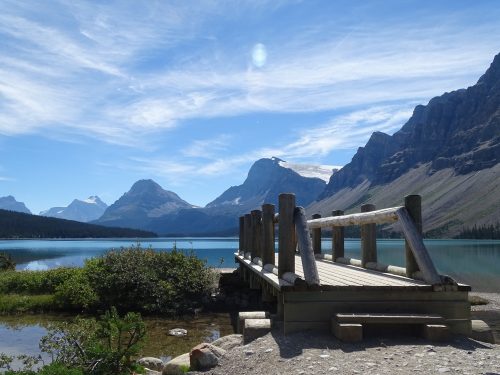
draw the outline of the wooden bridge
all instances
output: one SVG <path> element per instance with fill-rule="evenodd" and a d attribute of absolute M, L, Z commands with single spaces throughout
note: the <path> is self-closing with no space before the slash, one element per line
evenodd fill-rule
<path fill-rule="evenodd" d="M 375 210 L 375 205 L 367 204 L 361 207 L 361 213 L 345 215 L 342 211 L 333 211 L 332 216 L 323 218 L 318 215 L 307 221 L 303 207 L 296 207 L 294 194 L 282 193 L 279 197 L 279 212 L 275 213 L 274 205 L 264 204 L 262 208 L 240 217 L 239 251 L 234 254 L 242 275 L 252 288 L 261 288 L 263 300 L 277 303 L 277 319 L 283 321 L 284 333 L 307 329 L 330 330 L 340 338 L 360 339 L 363 324 L 421 324 L 424 335 L 429 337 L 450 330 L 455 333 L 469 334 L 471 328 L 468 295 L 470 287 L 456 282 L 448 276 L 439 275 L 422 240 L 421 198 L 417 194 L 405 197 L 404 206 Z M 406 268 L 378 263 L 376 240 L 376 224 L 391 223 L 400 222 L 405 239 Z M 361 259 L 347 258 L 344 253 L 344 226 L 361 225 Z M 331 254 L 323 254 L 321 246 L 321 231 L 324 227 L 332 230 L 332 245 Z M 278 230 L 278 252 L 275 254 L 275 233 L 276 225 Z"/>

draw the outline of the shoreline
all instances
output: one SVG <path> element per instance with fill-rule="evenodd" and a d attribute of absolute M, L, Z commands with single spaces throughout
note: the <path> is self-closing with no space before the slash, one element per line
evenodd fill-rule
<path fill-rule="evenodd" d="M 201 372 L 190 372 L 190 374 L 218 375 L 235 374 L 245 375 L 292 374 L 367 374 L 412 375 L 416 373 L 427 374 L 449 374 L 458 373 L 467 375 L 500 373 L 500 293 L 490 293 L 472 292 L 471 295 L 485 298 L 490 302 L 486 305 L 472 306 L 471 311 L 473 318 L 479 313 L 486 312 L 496 319 L 496 344 L 489 344 L 458 335 L 451 336 L 450 340 L 440 343 L 431 342 L 418 337 L 400 336 L 369 336 L 359 343 L 343 343 L 329 333 L 305 332 L 294 333 L 284 336 L 276 327 L 272 332 L 245 345 L 229 350 L 221 359 L 218 366 L 210 370 Z"/>

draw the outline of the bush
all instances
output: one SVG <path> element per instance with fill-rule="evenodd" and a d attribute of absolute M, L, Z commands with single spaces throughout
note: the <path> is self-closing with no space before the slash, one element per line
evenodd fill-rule
<path fill-rule="evenodd" d="M 91 285 L 97 295 L 101 307 L 106 308 L 114 305 L 121 311 L 142 311 L 150 313 L 159 313 L 176 314 L 185 312 L 198 305 L 203 296 L 208 292 L 213 279 L 213 271 L 206 267 L 205 262 L 192 255 L 187 255 L 175 249 L 170 252 L 156 252 L 151 249 L 142 249 L 139 245 L 134 247 L 109 252 L 103 256 L 87 261 L 84 268 Z"/>
<path fill-rule="evenodd" d="M 0 252 L 0 271 L 2 271 L 15 270 L 16 264 L 13 260 L 10 254 L 4 252 Z"/>
<path fill-rule="evenodd" d="M 215 274 L 203 261 L 191 254 L 186 254 L 175 249 L 170 252 L 157 252 L 150 249 L 143 249 L 139 246 L 111 251 L 100 257 L 87 260 L 83 268 L 59 268 L 46 271 L 12 271 L 0 272 L 0 312 L 9 312 L 28 311 L 32 308 L 37 311 L 57 310 L 84 311 L 106 310 L 114 306 L 120 311 L 134 311 L 175 315 L 190 311 L 199 305 L 204 296 L 208 294 L 214 282 Z M 42 303 L 36 298 L 43 295 Z M 51 301 L 46 300 L 52 295 Z M 53 304 L 47 306 L 47 301 Z"/>
<path fill-rule="evenodd" d="M 63 267 L 54 269 L 46 271 L 9 271 L 0 273 L 0 293 L 8 293 L 41 294 L 54 293 L 57 287 L 63 283 L 75 274 L 79 272 L 79 269 L 75 268 L 70 268 Z"/>
<path fill-rule="evenodd" d="M 61 308 L 67 310 L 90 310 L 97 302 L 97 296 L 90 284 L 87 275 L 83 269 L 79 269 L 61 284 L 56 287 L 55 292 L 55 303 Z"/>
<path fill-rule="evenodd" d="M 117 310 L 113 308 L 98 319 L 78 319 L 72 324 L 62 323 L 49 329 L 48 334 L 41 339 L 39 344 L 41 351 L 50 355 L 52 362 L 36 371 L 32 369 L 41 362 L 41 357 L 35 357 L 24 355 L 17 356 L 18 360 L 22 362 L 23 366 L 20 370 L 12 370 L 11 364 L 15 358 L 0 353 L 0 369 L 6 369 L 5 374 L 14 375 L 120 375 L 135 373 L 144 370 L 131 358 L 138 355 L 145 337 L 145 326 L 139 314 L 129 313 L 122 318 L 118 315 Z"/>

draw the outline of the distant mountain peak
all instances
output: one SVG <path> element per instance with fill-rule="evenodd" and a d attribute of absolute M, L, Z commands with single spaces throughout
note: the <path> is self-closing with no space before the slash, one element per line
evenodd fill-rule
<path fill-rule="evenodd" d="M 18 202 L 15 198 L 14 196 L 10 195 L 4 197 L 0 197 L 0 209 L 2 209 L 19 212 L 31 214 L 31 212 L 26 206 L 23 202 Z"/>
<path fill-rule="evenodd" d="M 157 183 L 150 179 L 143 179 L 135 182 L 132 186 L 129 191 L 122 195 L 117 201 L 107 208 L 103 215 L 96 222 L 105 225 L 111 225 L 125 227 L 144 228 L 150 220 L 185 208 L 192 208 L 193 206 L 179 197 L 176 193 L 164 189 Z"/>
<path fill-rule="evenodd" d="M 251 167 L 245 180 L 241 185 L 232 187 L 227 190 L 220 196 L 208 204 L 206 208 L 219 208 L 227 211 L 231 206 L 235 206 L 239 210 L 253 209 L 264 203 L 277 203 L 279 193 L 286 191 L 295 192 L 298 204 L 302 205 L 306 205 L 313 201 L 325 187 L 329 177 L 334 172 L 328 167 L 289 163 L 277 157 L 270 158 L 262 158 L 256 161 Z"/>
<path fill-rule="evenodd" d="M 94 195 L 82 200 L 75 199 L 66 207 L 54 207 L 40 212 L 41 216 L 53 217 L 84 222 L 92 221 L 98 219 L 104 212 L 108 206 L 98 196 Z"/>

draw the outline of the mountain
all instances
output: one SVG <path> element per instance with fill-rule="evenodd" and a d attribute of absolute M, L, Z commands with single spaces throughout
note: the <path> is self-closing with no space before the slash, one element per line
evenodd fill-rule
<path fill-rule="evenodd" d="M 31 211 L 27 208 L 23 202 L 18 202 L 13 196 L 9 195 L 10 196 L 0 197 L 0 209 L 8 210 L 13 211 L 31 214 Z"/>
<path fill-rule="evenodd" d="M 297 200 L 297 204 L 305 206 L 312 202 L 325 187 L 326 183 L 333 171 L 333 167 L 298 164 L 292 164 L 274 157 L 261 159 L 255 162 L 250 169 L 248 175 L 243 184 L 231 187 L 203 208 L 181 209 L 153 220 L 147 228 L 161 234 L 178 235 L 233 235 L 238 232 L 238 217 L 260 207 L 264 203 L 270 203 L 277 204 L 279 194 L 283 192 L 295 192 Z"/>
<path fill-rule="evenodd" d="M 150 227 L 150 223 L 157 218 L 174 212 L 183 208 L 193 208 L 193 205 L 181 199 L 178 195 L 173 192 L 165 190 L 158 184 L 152 180 L 138 180 L 131 188 L 131 189 L 105 210 L 104 214 L 97 220 L 93 223 L 109 226 L 130 227 L 142 229 L 146 229 Z"/>
<path fill-rule="evenodd" d="M 124 228 L 113 228 L 95 225 L 62 219 L 46 217 L 4 210 L 0 208 L 0 238 L 105 238 L 128 237 L 156 237 L 156 233 Z"/>
<path fill-rule="evenodd" d="M 254 163 L 250 169 L 247 177 L 242 185 L 234 186 L 230 188 L 213 201 L 208 204 L 205 208 L 217 211 L 226 211 L 235 213 L 239 215 L 248 211 L 256 208 L 265 203 L 277 204 L 279 194 L 283 192 L 292 192 L 296 194 L 297 205 L 301 205 L 305 206 L 314 201 L 325 188 L 326 184 L 325 179 L 329 177 L 333 173 L 333 169 L 314 167 L 309 165 L 291 164 L 274 157 L 269 159 L 265 158 L 259 160 Z M 315 177 L 307 177 L 312 175 Z"/>
<path fill-rule="evenodd" d="M 229 188 L 220 196 L 205 207 L 196 207 L 179 198 L 175 193 L 164 190 L 158 184 L 151 180 L 142 180 L 135 183 L 130 190 L 106 210 L 102 217 L 94 222 L 103 225 L 124 226 L 149 230 L 162 235 L 229 235 L 237 233 L 238 217 L 243 214 L 260 207 L 264 202 L 277 204 L 278 196 L 281 192 L 293 192 L 297 194 L 297 203 L 305 206 L 312 202 L 326 186 L 326 181 L 333 172 L 333 167 L 295 164 L 291 164 L 277 158 L 257 160 L 250 169 L 247 177 L 243 184 Z"/>
<path fill-rule="evenodd" d="M 75 199 L 66 207 L 54 207 L 48 210 L 40 212 L 41 216 L 53 217 L 84 222 L 89 222 L 97 219 L 102 216 L 102 215 L 108 206 L 97 196 L 90 196 L 88 199 L 82 200 Z"/>
<path fill-rule="evenodd" d="M 408 122 L 392 136 L 379 132 L 373 133 L 366 145 L 359 148 L 350 163 L 334 174 L 317 202 L 308 207 L 309 212 L 319 212 L 326 216 L 334 208 L 358 212 L 360 204 L 373 203 L 382 208 L 401 204 L 404 195 L 414 193 L 423 195 L 424 230 L 436 235 L 454 236 L 464 227 L 494 223 L 499 220 L 500 202 L 500 53 L 494 59 L 490 67 L 474 86 L 444 94 L 429 101 L 427 105 L 417 106 Z"/>

